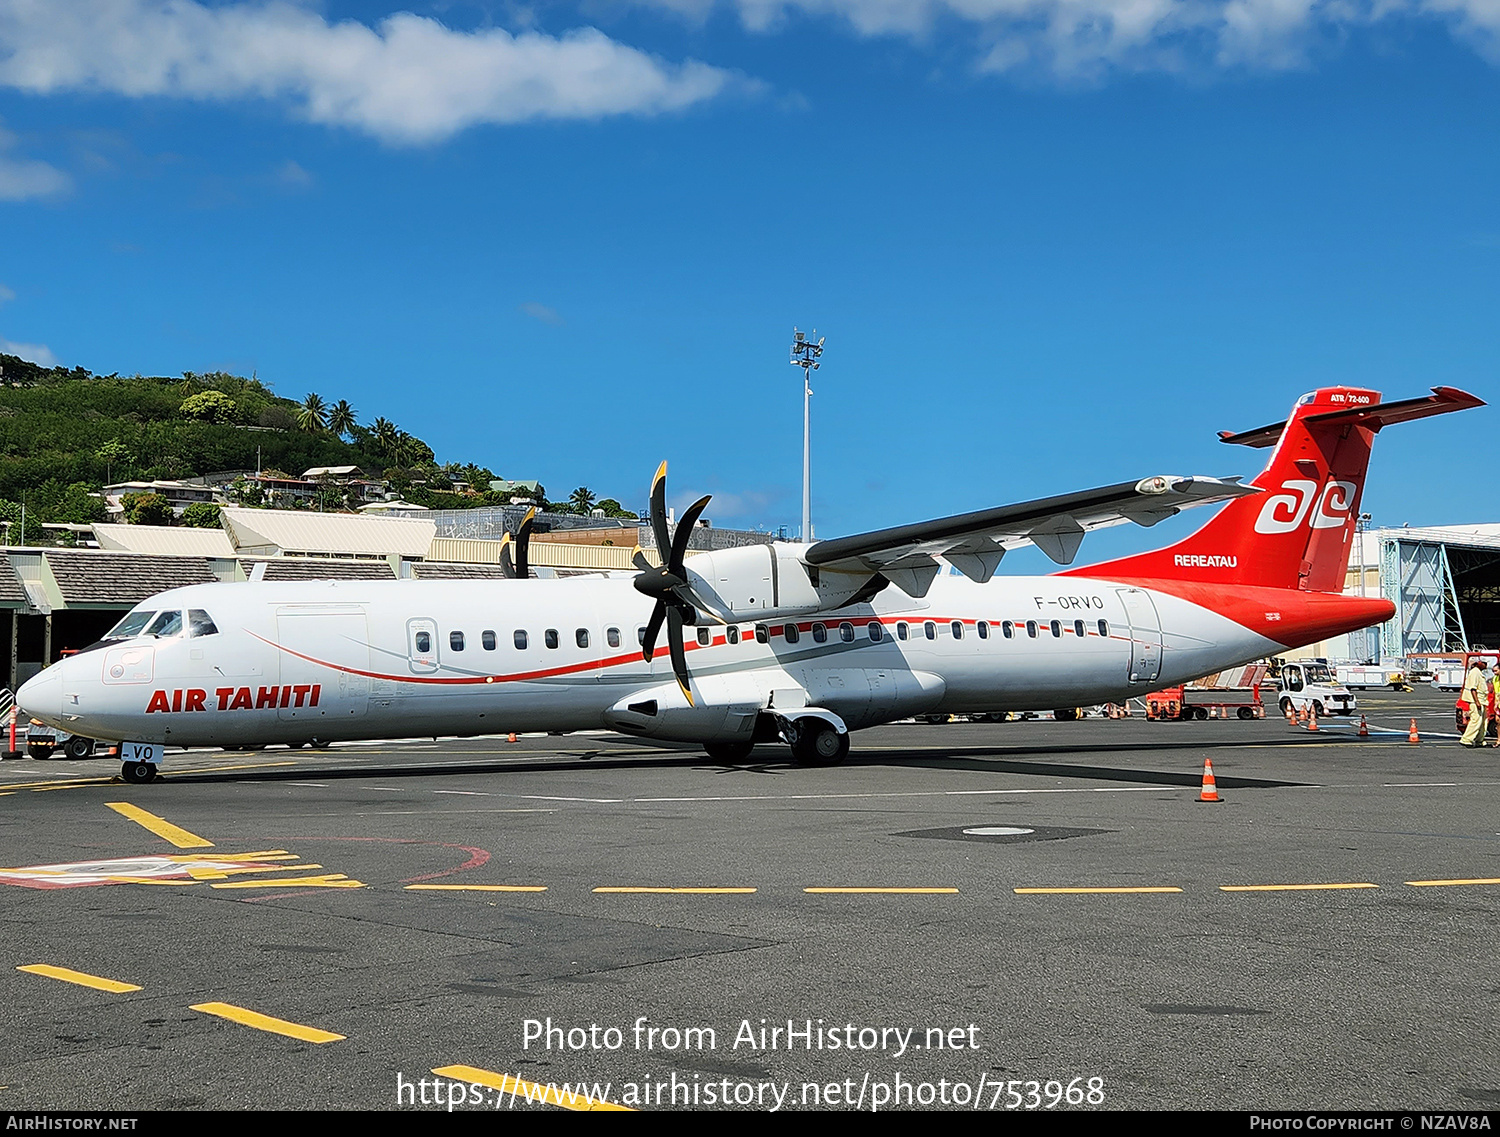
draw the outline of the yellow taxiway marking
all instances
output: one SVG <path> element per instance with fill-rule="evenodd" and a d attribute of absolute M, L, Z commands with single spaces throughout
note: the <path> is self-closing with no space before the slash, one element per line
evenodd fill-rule
<path fill-rule="evenodd" d="M 574 1111 L 617 1111 L 634 1112 L 629 1107 L 601 1100 L 590 1099 L 581 1093 L 570 1092 L 565 1095 L 554 1086 L 543 1086 L 480 1068 L 457 1064 L 433 1069 L 433 1074 L 457 1081 L 480 1084 L 522 1100 L 528 1104 L 541 1102 Z"/>
<path fill-rule="evenodd" d="M 329 874 L 317 876 L 285 879 L 238 881 L 211 884 L 210 888 L 219 889 L 290 887 L 358 888 L 365 885 L 361 882 L 348 878 L 343 874 Z"/>
<path fill-rule="evenodd" d="M 548 886 L 524 885 L 464 884 L 412 884 L 406 886 L 406 890 L 467 891 L 534 893 L 546 891 Z"/>
<path fill-rule="evenodd" d="M 141 986 L 100 977 L 66 968 L 43 964 L 19 965 L 17 970 L 113 993 L 124 993 L 142 990 Z"/>
<path fill-rule="evenodd" d="M 272 762 L 193 768 L 173 769 L 167 772 L 173 774 L 190 774 L 239 770 L 282 767 L 296 765 L 295 761 Z"/>
<path fill-rule="evenodd" d="M 955 887 L 881 887 L 859 886 L 823 886 L 821 887 L 805 887 L 803 892 L 813 894 L 956 894 L 959 890 Z"/>
<path fill-rule="evenodd" d="M 312 1043 L 326 1043 L 343 1040 L 345 1036 L 261 1014 L 247 1009 L 220 1002 L 211 1002 L 191 1006 L 190 1009 L 226 1019 L 264 1031 Z"/>
<path fill-rule="evenodd" d="M 128 819 L 133 821 L 179 848 L 212 848 L 214 844 L 130 803 L 124 802 L 108 802 L 107 806 Z"/>
<path fill-rule="evenodd" d="M 266 865 L 216 868 L 202 868 L 190 865 L 188 871 L 193 880 L 225 880 L 231 875 L 254 873 L 262 873 L 301 870 L 316 870 L 324 867 L 318 864 L 264 864 Z"/>
<path fill-rule="evenodd" d="M 1184 890 L 1175 886 L 1100 886 L 1096 887 L 1018 887 L 1012 890 L 1017 894 L 1147 894 L 1180 893 Z"/>
<path fill-rule="evenodd" d="M 1404 882 L 1410 886 L 1423 887 L 1472 885 L 1500 885 L 1500 878 L 1475 878 L 1469 879 L 1416 880 Z"/>
<path fill-rule="evenodd" d="M 1294 891 L 1373 889 L 1380 887 L 1374 883 L 1362 882 L 1342 882 L 1337 883 L 1270 884 L 1258 885 L 1220 886 L 1220 891 L 1233 892 Z"/>
<path fill-rule="evenodd" d="M 694 886 L 674 887 L 652 886 L 601 886 L 593 889 L 593 893 L 618 894 L 745 894 L 754 893 L 758 890 L 753 887 L 698 887 Z"/>

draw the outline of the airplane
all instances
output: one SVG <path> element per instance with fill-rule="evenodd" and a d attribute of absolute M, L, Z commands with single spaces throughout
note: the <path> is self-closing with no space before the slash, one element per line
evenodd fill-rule
<path fill-rule="evenodd" d="M 709 498 L 693 503 L 673 532 L 666 516 L 666 463 L 652 481 L 650 519 L 662 564 L 635 550 L 635 574 L 527 580 L 526 526 L 508 563 L 519 579 L 507 581 L 314 581 L 199 585 L 167 591 L 138 605 L 100 642 L 47 668 L 17 693 L 25 713 L 74 733 L 120 742 L 126 782 L 153 781 L 164 746 L 327 745 L 335 741 L 607 728 L 644 738 L 700 744 L 715 760 L 743 761 L 758 744 L 780 740 L 800 765 L 833 765 L 848 755 L 849 732 L 917 715 L 1122 703 L 1130 697 L 1388 620 L 1395 612 L 1389 600 L 1341 595 L 1373 440 L 1388 425 L 1483 405 L 1477 397 L 1447 386 L 1410 400 L 1383 403 L 1377 391 L 1337 385 L 1301 396 L 1286 421 L 1220 438 L 1226 443 L 1273 449 L 1256 479 L 1160 476 L 810 544 L 784 541 L 687 555 L 691 533 Z M 1226 503 L 1198 532 L 1166 548 L 1044 576 L 996 576 L 1006 550 L 1032 544 L 1061 566 L 1071 565 L 1087 531 L 1129 522 L 1149 527 L 1187 507 Z"/>

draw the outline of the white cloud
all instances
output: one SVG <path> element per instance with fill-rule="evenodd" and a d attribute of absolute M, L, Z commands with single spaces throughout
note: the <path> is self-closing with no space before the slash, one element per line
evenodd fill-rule
<path fill-rule="evenodd" d="M 464 33 L 411 13 L 395 13 L 372 27 L 353 21 L 330 22 L 311 9 L 285 0 L 208 6 L 189 0 L 0 0 L 0 85 L 30 93 L 97 92 L 127 96 L 219 100 L 259 98 L 289 101 L 309 121 L 358 129 L 393 144 L 419 144 L 440 140 L 473 125 L 514 123 L 539 119 L 590 119 L 619 114 L 651 115 L 680 109 L 718 95 L 735 82 L 731 73 L 693 61 L 671 65 L 586 27 L 559 37 L 489 28 Z"/>
<path fill-rule="evenodd" d="M 0 339 L 0 353 L 18 356 L 44 367 L 58 367 L 58 360 L 51 350 L 44 345 L 21 343 Z"/>
<path fill-rule="evenodd" d="M 640 4 L 701 21 L 718 3 L 733 8 L 746 28 L 760 32 L 780 27 L 791 14 L 836 18 L 863 36 L 896 35 L 922 40 L 931 36 L 938 24 L 968 26 L 982 71 L 1039 69 L 1064 76 L 1088 75 L 1107 68 L 1177 71 L 1195 65 L 1283 68 L 1303 65 L 1308 49 L 1320 34 L 1402 18 L 1439 19 L 1490 59 L 1500 64 L 1500 0 L 634 0 Z"/>
<path fill-rule="evenodd" d="M 16 293 L 7 286 L 0 284 L 0 305 L 16 298 Z"/>
<path fill-rule="evenodd" d="M 67 174 L 43 161 L 11 156 L 5 152 L 13 147 L 16 140 L 13 134 L 0 125 L 0 201 L 17 201 L 60 194 L 71 188 L 72 183 Z"/>
<path fill-rule="evenodd" d="M 545 305 L 535 302 L 527 302 L 519 305 L 519 311 L 526 315 L 544 323 L 555 326 L 563 325 L 564 321 L 560 314 L 554 309 Z"/>

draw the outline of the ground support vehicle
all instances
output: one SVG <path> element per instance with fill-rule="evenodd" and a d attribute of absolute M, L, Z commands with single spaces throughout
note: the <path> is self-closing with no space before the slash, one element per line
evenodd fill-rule
<path fill-rule="evenodd" d="M 92 739 L 53 728 L 38 720 L 32 719 L 26 732 L 26 751 L 32 759 L 47 760 L 59 751 L 69 759 L 79 760 L 95 757 L 115 756 L 119 749 L 114 743 L 99 743 Z"/>
<path fill-rule="evenodd" d="M 1335 677 L 1327 664 L 1322 662 L 1298 661 L 1283 664 L 1280 672 L 1278 696 L 1278 707 L 1284 716 L 1290 711 L 1298 716 L 1315 711 L 1321 717 L 1335 714 L 1352 716 L 1358 709 L 1356 696 Z"/>
<path fill-rule="evenodd" d="M 1179 721 L 1235 717 L 1246 720 L 1265 716 L 1260 690 L 1268 668 L 1265 664 L 1253 664 L 1206 676 L 1182 685 L 1165 688 L 1146 696 L 1147 718 L 1158 721 Z"/>
<path fill-rule="evenodd" d="M 1389 686 L 1392 691 L 1410 690 L 1404 666 L 1389 662 L 1383 661 L 1377 664 L 1337 664 L 1334 669 L 1335 677 L 1348 688 L 1359 690 Z"/>

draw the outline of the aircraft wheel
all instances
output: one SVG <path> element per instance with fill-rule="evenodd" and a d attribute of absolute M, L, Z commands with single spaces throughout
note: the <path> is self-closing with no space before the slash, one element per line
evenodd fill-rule
<path fill-rule="evenodd" d="M 754 743 L 745 741 L 734 741 L 732 742 L 710 742 L 704 744 L 704 749 L 708 756 L 718 761 L 729 762 L 737 762 L 742 761 L 749 757 L 754 747 Z"/>
<path fill-rule="evenodd" d="M 92 756 L 94 748 L 93 740 L 74 736 L 68 740 L 64 747 L 65 754 L 68 758 L 76 760 L 86 759 Z"/>
<path fill-rule="evenodd" d="M 309 745 L 316 750 L 328 750 L 331 746 L 331 741 L 313 740 Z"/>
<path fill-rule="evenodd" d="M 154 780 L 157 774 L 156 766 L 150 763 L 142 762 L 126 762 L 122 768 L 122 777 L 127 783 L 136 784 L 147 784 Z"/>
<path fill-rule="evenodd" d="M 794 761 L 799 765 L 810 766 L 832 766 L 841 763 L 849 752 L 849 737 L 847 733 L 841 734 L 829 724 L 814 719 L 803 730 L 793 748 Z"/>

